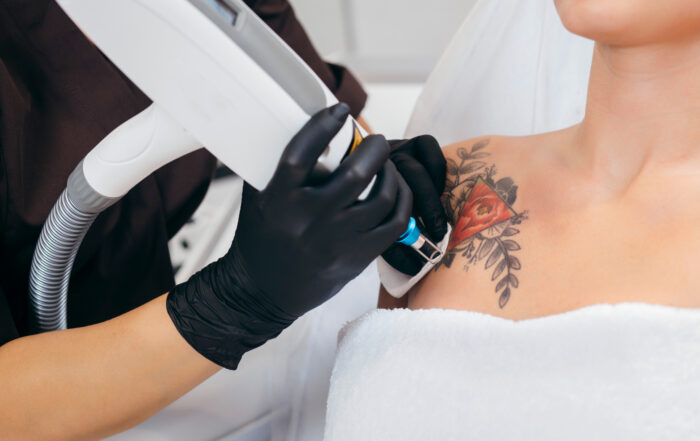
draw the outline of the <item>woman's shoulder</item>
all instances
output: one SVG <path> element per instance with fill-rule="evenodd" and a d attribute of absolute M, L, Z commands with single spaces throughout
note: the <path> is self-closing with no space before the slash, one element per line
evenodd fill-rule
<path fill-rule="evenodd" d="M 475 179 L 481 178 L 487 181 L 494 180 L 502 180 L 501 184 L 516 182 L 522 183 L 527 182 L 534 184 L 546 175 L 546 170 L 560 153 L 557 148 L 562 142 L 556 142 L 556 133 L 546 133 L 529 136 L 512 136 L 492 135 L 479 137 L 463 141 L 447 146 L 443 149 L 447 163 L 447 174 L 446 193 L 454 193 L 455 187 L 468 185 L 470 189 L 475 183 Z"/>
<path fill-rule="evenodd" d="M 558 153 L 557 147 L 562 145 L 562 137 L 566 131 L 560 131 L 524 136 L 487 135 L 461 141 L 444 147 L 443 151 L 449 163 L 457 163 L 463 160 L 481 160 L 488 159 L 495 162 L 508 164 L 516 161 L 522 166 L 533 160 Z"/>
<path fill-rule="evenodd" d="M 537 193 L 551 181 L 551 171 L 569 159 L 571 148 L 571 128 L 558 131 L 526 136 L 513 136 L 493 135 L 483 136 L 458 142 L 443 148 L 447 164 L 447 178 L 446 193 L 450 192 L 461 183 L 472 182 L 474 177 L 479 177 L 503 180 L 502 184 L 512 181 L 526 186 L 532 191 L 528 192 L 531 196 Z"/>

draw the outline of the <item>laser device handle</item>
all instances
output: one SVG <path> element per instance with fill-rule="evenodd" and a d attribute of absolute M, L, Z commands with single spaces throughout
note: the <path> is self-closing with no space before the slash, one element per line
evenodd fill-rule
<path fill-rule="evenodd" d="M 118 198 L 123 196 L 131 189 L 154 171 L 166 164 L 199 148 L 199 142 L 168 115 L 156 103 L 117 128 L 99 143 L 83 160 L 83 169 L 87 183 L 97 192 L 105 197 Z"/>
<path fill-rule="evenodd" d="M 240 0 L 58 0 L 59 4 L 73 21 L 124 74 L 128 77 L 172 120 L 187 130 L 187 142 L 194 138 L 222 162 L 258 190 L 265 188 L 286 145 L 315 113 L 336 103 L 337 99 L 301 58 Z M 320 164 L 332 171 L 344 157 L 354 130 L 353 122 L 348 120 L 338 136 L 320 159 Z M 110 154 L 96 162 L 110 169 L 115 162 Z M 111 195 L 124 192 L 125 184 L 118 189 L 106 183 L 105 190 Z M 96 171 L 89 181 L 100 182 L 100 171 Z M 190 144 L 175 150 L 185 152 L 194 147 Z M 170 149 L 165 160 L 176 154 Z M 134 185 L 135 175 L 127 180 Z M 167 160 L 152 169 L 166 164 Z"/>

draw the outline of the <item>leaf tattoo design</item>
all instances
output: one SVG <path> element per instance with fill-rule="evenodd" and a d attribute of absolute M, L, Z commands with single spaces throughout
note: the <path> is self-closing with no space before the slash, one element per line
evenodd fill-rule
<path fill-rule="evenodd" d="M 496 167 L 483 161 L 491 155 L 483 150 L 489 145 L 489 140 L 483 140 L 473 145 L 471 149 L 461 148 L 457 151 L 458 162 L 451 158 L 447 160 L 447 182 L 443 202 L 447 214 L 454 228 L 445 258 L 436 268 L 443 266 L 450 268 L 459 255 L 466 259 L 465 269 L 485 260 L 484 268 L 491 271 L 491 281 L 496 282 L 495 291 L 499 296 L 499 306 L 502 310 L 510 299 L 513 291 L 519 287 L 519 280 L 515 272 L 522 269 L 521 261 L 513 253 L 522 249 L 515 238 L 521 231 L 517 228 L 528 216 L 527 211 L 518 213 L 512 207 L 516 200 L 518 188 L 510 177 L 495 181 Z"/>

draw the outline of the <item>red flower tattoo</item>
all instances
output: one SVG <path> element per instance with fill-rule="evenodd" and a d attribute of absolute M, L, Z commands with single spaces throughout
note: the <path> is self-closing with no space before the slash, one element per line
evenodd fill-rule
<path fill-rule="evenodd" d="M 500 196 L 479 176 L 466 201 L 456 225 L 448 246 L 448 250 L 453 248 L 475 234 L 480 232 L 496 224 L 512 218 L 516 214 Z"/>

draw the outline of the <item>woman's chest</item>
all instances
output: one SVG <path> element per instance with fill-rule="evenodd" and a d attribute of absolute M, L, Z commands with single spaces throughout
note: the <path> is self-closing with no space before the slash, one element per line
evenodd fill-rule
<path fill-rule="evenodd" d="M 700 230 L 690 214 L 676 221 L 638 218 L 629 212 L 610 210 L 598 212 L 539 219 L 533 214 L 515 224 L 509 220 L 482 230 L 473 229 L 468 235 L 458 226 L 446 259 L 435 273 L 431 273 L 409 296 L 409 307 L 413 309 L 439 308 L 471 310 L 513 319 L 521 319 L 550 315 L 600 303 L 643 302 L 685 307 L 700 307 Z"/>

